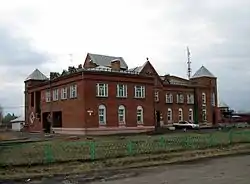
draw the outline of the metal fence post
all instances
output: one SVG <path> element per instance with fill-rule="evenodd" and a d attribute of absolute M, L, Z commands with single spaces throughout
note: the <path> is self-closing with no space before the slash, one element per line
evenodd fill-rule
<path fill-rule="evenodd" d="M 54 157 L 51 144 L 46 144 L 44 148 L 45 160 L 46 163 L 50 163 L 54 162 Z"/>
<path fill-rule="evenodd" d="M 232 128 L 229 132 L 229 144 L 232 144 L 233 142 L 233 132 Z"/>
<path fill-rule="evenodd" d="M 161 148 L 165 148 L 165 140 L 163 136 L 161 136 L 160 139 L 160 146 Z"/>
<path fill-rule="evenodd" d="M 128 155 L 133 155 L 133 144 L 131 140 L 130 139 L 127 143 L 127 147 Z"/>
<path fill-rule="evenodd" d="M 96 147 L 95 142 L 92 141 L 90 144 L 90 156 L 91 160 L 95 160 L 96 156 Z"/>

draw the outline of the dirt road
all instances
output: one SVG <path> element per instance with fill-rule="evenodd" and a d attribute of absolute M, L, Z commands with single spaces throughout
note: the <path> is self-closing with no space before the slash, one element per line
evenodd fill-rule
<path fill-rule="evenodd" d="M 26 181 L 27 183 L 46 184 L 81 184 L 85 183 L 92 184 L 101 184 L 105 183 L 110 184 L 173 184 L 234 184 L 249 184 L 250 178 L 250 155 L 244 156 L 230 157 L 220 158 L 192 163 L 188 163 L 180 165 L 172 165 L 156 167 L 140 169 L 134 169 L 127 171 L 118 171 L 111 173 L 107 172 L 99 174 L 94 177 L 89 177 L 82 175 L 75 176 L 71 176 L 67 178 L 63 177 L 51 178 L 44 178 L 40 180 L 36 181 Z"/>
<path fill-rule="evenodd" d="M 249 156 L 231 157 L 216 159 L 198 163 L 168 166 L 151 168 L 140 170 L 134 170 L 139 174 L 135 177 L 132 177 L 110 181 L 106 181 L 106 183 L 111 184 L 173 184 L 213 184 L 249 184 L 250 178 L 250 154 Z M 104 181 L 92 182 L 92 184 L 97 184 L 105 182 Z"/>

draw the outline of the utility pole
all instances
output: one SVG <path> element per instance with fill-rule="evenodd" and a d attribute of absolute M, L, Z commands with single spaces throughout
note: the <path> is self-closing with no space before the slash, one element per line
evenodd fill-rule
<path fill-rule="evenodd" d="M 191 64 L 191 58 L 190 54 L 191 56 L 190 51 L 188 46 L 187 48 L 187 54 L 188 62 L 187 60 L 188 67 L 187 76 L 188 74 L 188 79 L 192 78 L 191 77 L 191 71 L 192 73 Z"/>

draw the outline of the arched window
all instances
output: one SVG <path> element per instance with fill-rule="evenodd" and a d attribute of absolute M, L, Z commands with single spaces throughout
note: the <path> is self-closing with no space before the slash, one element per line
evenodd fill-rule
<path fill-rule="evenodd" d="M 99 120 L 99 124 L 102 125 L 106 125 L 106 109 L 105 105 L 99 105 L 98 112 Z"/>
<path fill-rule="evenodd" d="M 207 113 L 206 109 L 203 109 L 202 112 L 202 119 L 203 121 L 207 121 Z"/>
<path fill-rule="evenodd" d="M 182 108 L 179 108 L 179 112 L 178 117 L 179 117 L 179 121 L 183 121 L 183 112 Z"/>
<path fill-rule="evenodd" d="M 193 122 L 193 109 L 189 109 L 189 122 Z"/>
<path fill-rule="evenodd" d="M 125 124 L 125 115 L 126 117 L 125 113 L 126 115 L 125 111 L 125 107 L 122 105 L 121 104 L 118 108 L 118 120 L 119 124 Z"/>
<path fill-rule="evenodd" d="M 140 106 L 138 106 L 137 109 L 137 124 L 143 124 L 143 108 Z"/>
<path fill-rule="evenodd" d="M 168 123 L 172 122 L 172 110 L 173 109 L 169 108 L 168 107 L 167 118 Z"/>
<path fill-rule="evenodd" d="M 202 96 L 202 103 L 205 104 L 206 104 L 206 95 L 203 91 Z"/>

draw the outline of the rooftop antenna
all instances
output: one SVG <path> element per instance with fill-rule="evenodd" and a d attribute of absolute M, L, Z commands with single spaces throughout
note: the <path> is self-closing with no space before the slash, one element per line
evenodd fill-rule
<path fill-rule="evenodd" d="M 73 54 L 69 54 L 70 60 L 71 65 L 73 62 Z"/>
<path fill-rule="evenodd" d="M 188 79 L 192 78 L 191 77 L 191 71 L 192 73 L 191 64 L 191 59 L 190 54 L 191 56 L 190 51 L 188 46 L 187 49 L 187 55 L 188 59 L 187 63 L 188 65 L 188 69 L 187 73 L 188 75 Z"/>

